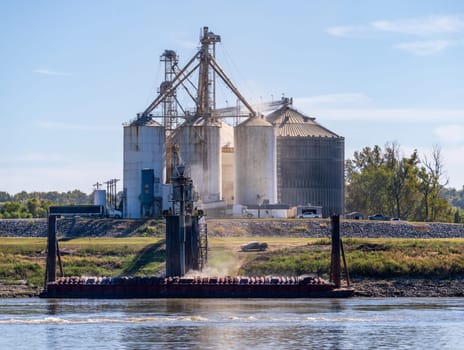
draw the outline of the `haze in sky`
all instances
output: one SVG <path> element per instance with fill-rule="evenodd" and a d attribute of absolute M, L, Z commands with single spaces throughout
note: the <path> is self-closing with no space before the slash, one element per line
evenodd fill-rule
<path fill-rule="evenodd" d="M 431 157 L 433 146 L 441 149 L 450 188 L 462 189 L 464 182 L 464 1 L 352 1 L 211 1 L 108 1 L 34 1 L 0 1 L 0 190 L 12 194 L 22 191 L 65 191 L 78 189 L 90 194 L 94 183 L 122 177 L 123 124 L 133 119 L 154 100 L 163 77 L 164 67 L 158 60 L 166 48 L 178 52 L 181 67 L 196 53 L 201 28 L 206 25 L 223 39 L 217 46 L 218 61 L 245 97 L 253 103 L 280 99 L 282 95 L 293 98 L 293 107 L 345 138 L 345 158 L 352 158 L 353 152 L 364 147 L 397 142 L 406 157 L 416 148 L 421 157 Z M 219 90 L 217 103 L 221 107 L 232 103 L 225 100 L 227 93 Z"/>

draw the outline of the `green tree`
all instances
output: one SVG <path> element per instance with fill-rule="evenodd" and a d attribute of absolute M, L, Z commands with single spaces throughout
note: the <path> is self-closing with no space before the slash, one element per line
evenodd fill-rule
<path fill-rule="evenodd" d="M 381 148 L 376 145 L 373 149 L 366 147 L 360 152 L 354 152 L 354 159 L 346 161 L 346 177 L 347 181 L 346 192 L 347 196 L 346 201 L 347 211 L 361 211 L 367 213 L 384 212 L 388 209 L 386 205 L 388 194 L 387 189 L 388 173 L 385 167 L 385 160 L 382 154 Z"/>
<path fill-rule="evenodd" d="M 423 165 L 419 172 L 419 181 L 420 179 L 419 189 L 423 197 L 422 201 L 424 208 L 424 212 L 422 216 L 423 220 L 428 221 L 451 221 L 452 214 L 449 210 L 449 204 L 445 199 L 440 197 L 441 192 L 448 182 L 444 174 L 444 165 L 440 149 L 438 146 L 434 146 L 431 159 L 430 160 L 425 156 L 422 162 Z"/>
<path fill-rule="evenodd" d="M 464 210 L 464 185 L 461 190 L 457 190 L 453 188 L 443 188 L 440 193 L 442 197 L 447 199 L 451 204 L 452 205 L 462 210 Z"/>
<path fill-rule="evenodd" d="M 361 152 L 355 151 L 352 159 L 348 159 L 345 166 L 346 176 L 346 212 L 359 211 L 369 214 L 380 213 L 410 220 L 452 222 L 458 220 L 454 209 L 442 195 L 447 181 L 444 175 L 444 165 L 439 147 L 434 147 L 431 160 L 426 157 L 421 161 L 415 149 L 410 156 L 401 156 L 399 144 L 393 143 L 385 145 L 385 152 L 379 146 L 365 147 Z"/>
<path fill-rule="evenodd" d="M 21 204 L 16 202 L 6 202 L 2 207 L 1 212 L 2 218 L 8 219 L 17 218 L 31 218 L 32 216 L 24 205 Z"/>
<path fill-rule="evenodd" d="M 11 201 L 12 199 L 10 195 L 6 192 L 0 191 L 0 202 L 4 202 Z"/>
<path fill-rule="evenodd" d="M 38 213 L 40 206 L 40 200 L 36 199 L 31 199 L 27 201 L 27 206 L 28 210 L 31 214 L 34 217 L 38 217 Z"/>
<path fill-rule="evenodd" d="M 9 198 L 9 201 L 0 201 L 2 205 L 0 208 L 0 218 L 26 218 L 30 217 L 41 218 L 47 217 L 48 209 L 50 205 L 92 204 L 92 195 L 88 195 L 78 190 L 77 190 L 60 193 L 55 191 L 51 192 L 32 192 L 30 193 L 23 191 L 12 196 L 5 192 L 0 192 L 0 198 L 4 199 Z"/>
<path fill-rule="evenodd" d="M 416 183 L 417 165 L 419 162 L 419 158 L 416 150 L 408 157 L 400 156 L 400 149 L 398 144 L 394 143 L 386 146 L 385 156 L 386 160 L 385 164 L 389 172 L 389 180 L 387 189 L 390 196 L 389 201 L 391 207 L 390 211 L 391 215 L 400 218 L 408 218 L 410 213 L 414 211 L 415 203 L 418 193 L 417 194 Z"/>

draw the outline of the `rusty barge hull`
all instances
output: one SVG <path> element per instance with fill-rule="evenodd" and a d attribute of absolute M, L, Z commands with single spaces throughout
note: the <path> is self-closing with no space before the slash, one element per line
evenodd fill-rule
<path fill-rule="evenodd" d="M 260 278 L 254 281 L 210 279 L 205 282 L 191 280 L 169 281 L 171 280 L 160 281 L 156 279 L 144 278 L 128 278 L 109 283 L 103 281 L 88 283 L 78 279 L 48 283 L 46 288 L 39 297 L 46 298 L 90 298 L 94 299 L 131 298 L 345 298 L 353 296 L 353 290 L 349 288 L 337 288 L 331 283 L 316 281 L 309 283 L 300 283 L 289 280 L 277 283 L 265 282 Z"/>
<path fill-rule="evenodd" d="M 180 285 L 146 286 L 102 285 L 50 285 L 48 290 L 41 293 L 40 297 L 45 298 L 79 298 L 102 299 L 149 298 L 344 298 L 351 297 L 353 293 L 352 289 L 335 288 L 331 286 L 286 286 L 264 285 L 243 286 L 239 285 Z"/>

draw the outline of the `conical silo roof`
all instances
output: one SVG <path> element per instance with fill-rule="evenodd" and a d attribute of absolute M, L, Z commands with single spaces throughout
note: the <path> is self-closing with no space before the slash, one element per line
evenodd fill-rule
<path fill-rule="evenodd" d="M 338 138 L 339 136 L 316 122 L 315 118 L 306 116 L 294 109 L 287 106 L 284 106 L 267 116 L 267 120 L 274 125 L 277 138 L 278 137 L 321 137 Z"/>
<path fill-rule="evenodd" d="M 272 126 L 269 122 L 262 118 L 258 117 L 250 117 L 250 118 L 239 124 L 238 126 Z"/>

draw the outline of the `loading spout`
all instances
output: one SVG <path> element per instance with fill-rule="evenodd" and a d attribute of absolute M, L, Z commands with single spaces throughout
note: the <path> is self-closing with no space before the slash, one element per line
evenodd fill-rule
<path fill-rule="evenodd" d="M 257 115 L 257 113 L 235 86 L 230 79 L 211 55 L 209 55 L 209 63 L 210 65 L 213 69 L 220 77 L 232 91 L 236 96 L 246 107 L 249 111 L 252 117 L 258 116 Z"/>

